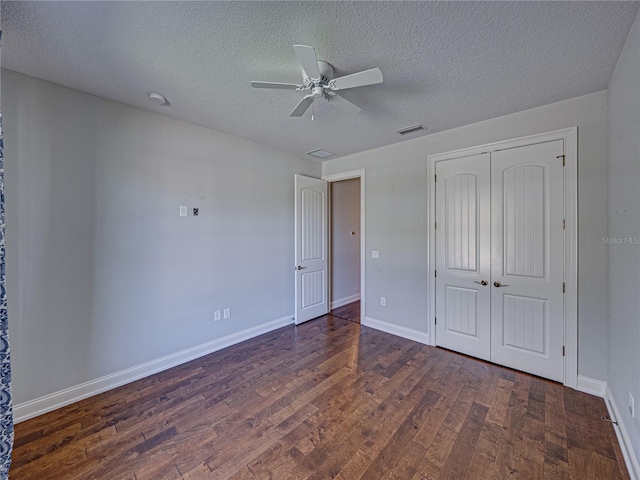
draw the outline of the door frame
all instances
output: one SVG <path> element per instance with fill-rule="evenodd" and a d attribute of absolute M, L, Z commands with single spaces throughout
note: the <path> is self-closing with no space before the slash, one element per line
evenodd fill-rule
<path fill-rule="evenodd" d="M 334 182 L 358 178 L 360 179 L 360 313 L 361 323 L 365 316 L 366 300 L 365 289 L 366 282 L 365 271 L 365 261 L 366 257 L 365 252 L 365 168 L 345 172 L 322 176 L 321 179 L 326 181 L 330 184 Z M 329 189 L 328 225 L 329 239 L 331 240 L 333 234 L 331 227 L 331 210 L 332 200 L 331 189 Z M 331 265 L 332 254 L 331 247 L 331 241 L 329 243 L 329 279 L 332 274 Z M 332 299 L 332 287 L 330 284 L 329 293 L 329 305 L 331 305 Z"/>
<path fill-rule="evenodd" d="M 578 379 L 578 325 L 577 321 L 578 301 L 578 259 L 577 170 L 577 126 L 563 129 L 456 150 L 428 156 L 428 180 L 429 190 L 427 264 L 429 273 L 427 277 L 429 306 L 428 343 L 434 347 L 436 343 L 435 316 L 435 232 L 434 225 L 436 216 L 435 203 L 436 198 L 435 191 L 436 180 L 435 173 L 437 162 L 474 155 L 563 139 L 564 145 L 565 164 L 564 177 L 564 208 L 566 224 L 564 246 L 564 273 L 566 286 L 564 300 L 564 344 L 565 348 L 564 365 L 564 385 L 576 389 Z"/>

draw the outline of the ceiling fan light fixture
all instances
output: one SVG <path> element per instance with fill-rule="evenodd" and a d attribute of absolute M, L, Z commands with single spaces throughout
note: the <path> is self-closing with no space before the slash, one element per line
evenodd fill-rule
<path fill-rule="evenodd" d="M 334 155 L 334 153 L 327 151 L 323 149 L 317 149 L 306 153 L 309 155 L 313 156 L 317 158 L 326 158 L 326 157 Z"/>
<path fill-rule="evenodd" d="M 423 130 L 427 130 L 425 129 L 427 128 L 420 124 L 418 124 L 396 130 L 395 133 L 400 135 L 404 135 L 412 133 Z"/>
<path fill-rule="evenodd" d="M 337 91 L 382 83 L 383 75 L 379 68 L 372 69 L 351 74 L 337 78 L 333 78 L 334 72 L 333 66 L 325 61 L 318 61 L 314 47 L 301 45 L 292 46 L 302 68 L 303 79 L 301 84 L 295 84 L 275 82 L 251 81 L 251 86 L 255 88 L 284 89 L 294 89 L 300 91 L 312 91 L 304 96 L 290 114 L 291 117 L 302 117 L 314 101 L 327 100 L 334 107 L 346 114 L 356 114 L 362 109 L 335 93 Z"/>

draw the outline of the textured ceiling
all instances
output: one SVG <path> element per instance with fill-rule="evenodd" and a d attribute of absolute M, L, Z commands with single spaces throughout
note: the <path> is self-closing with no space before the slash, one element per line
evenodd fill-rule
<path fill-rule="evenodd" d="M 3 67 L 96 95 L 174 116 L 298 154 L 322 148 L 341 156 L 402 141 L 417 135 L 398 136 L 394 130 L 420 122 L 428 128 L 427 134 L 605 89 L 639 6 L 638 2 L 316 2 L 54 2 L 2 1 Z M 303 118 L 289 118 L 289 113 L 306 92 L 290 90 L 258 90 L 250 87 L 251 80 L 299 83 L 302 77 L 292 44 L 314 45 L 320 59 L 333 64 L 337 76 L 377 67 L 383 71 L 385 83 L 344 91 L 343 96 L 363 109 L 352 117 L 343 114 L 324 102 L 315 102 L 315 121 L 311 121 L 311 108 Z M 171 101 L 171 107 L 155 106 L 145 95 L 150 91 L 160 91 Z"/>

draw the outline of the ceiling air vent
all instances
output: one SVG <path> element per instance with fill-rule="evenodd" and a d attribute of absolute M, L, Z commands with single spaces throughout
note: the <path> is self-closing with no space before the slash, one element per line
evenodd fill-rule
<path fill-rule="evenodd" d="M 333 153 L 322 149 L 318 149 L 313 151 L 307 152 L 307 154 L 313 156 L 317 158 L 323 158 L 334 155 Z"/>
<path fill-rule="evenodd" d="M 395 131 L 395 133 L 402 135 L 404 135 L 412 133 L 423 130 L 427 130 L 425 129 L 427 128 L 420 124 L 416 124 L 405 128 L 400 129 Z"/>

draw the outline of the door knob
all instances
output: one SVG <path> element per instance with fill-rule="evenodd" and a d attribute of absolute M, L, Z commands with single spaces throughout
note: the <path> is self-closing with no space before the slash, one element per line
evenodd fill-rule
<path fill-rule="evenodd" d="M 293 269 L 297 270 L 301 270 L 307 268 L 302 266 L 298 266 Z"/>
<path fill-rule="evenodd" d="M 479 282 L 478 281 L 474 281 L 474 283 L 476 283 L 480 284 L 484 286 L 488 285 L 488 282 L 485 280 L 483 280 Z"/>
<path fill-rule="evenodd" d="M 494 286 L 497 287 L 506 287 L 510 285 L 504 285 L 497 281 L 495 283 L 494 281 Z"/>

